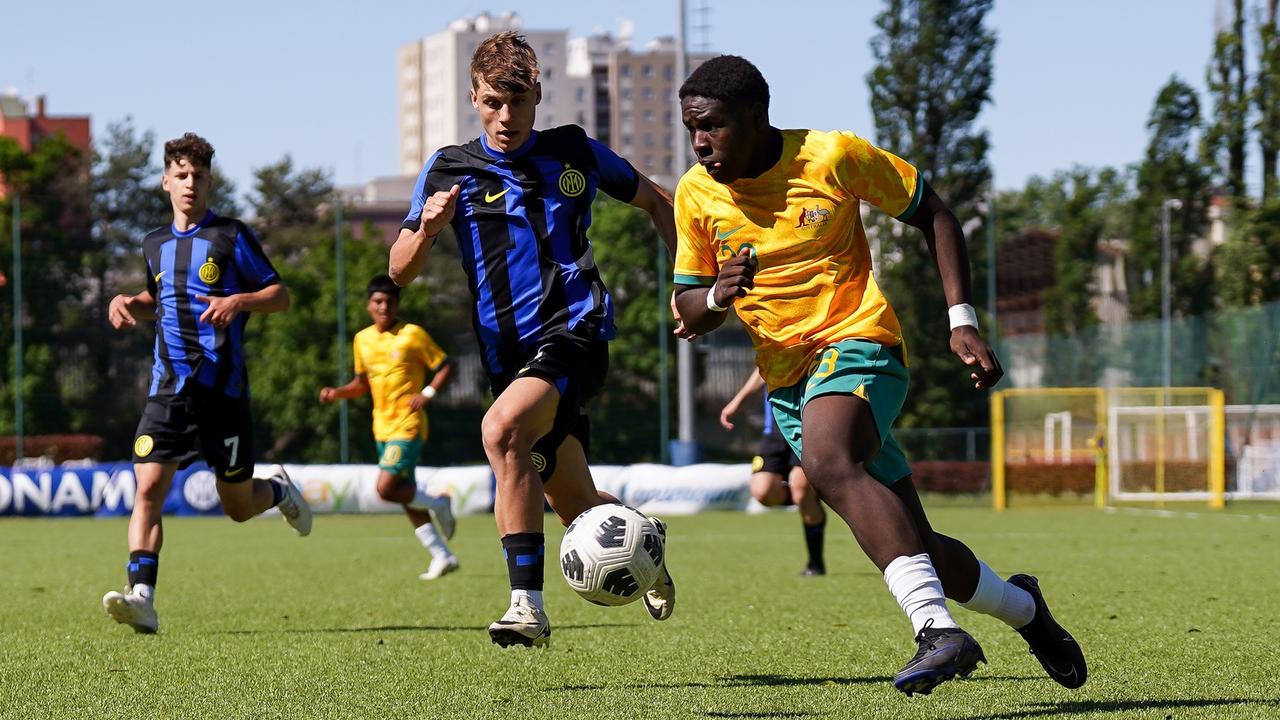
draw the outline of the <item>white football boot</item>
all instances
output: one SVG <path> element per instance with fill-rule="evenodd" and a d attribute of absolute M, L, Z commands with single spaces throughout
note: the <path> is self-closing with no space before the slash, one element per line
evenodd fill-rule
<path fill-rule="evenodd" d="M 133 592 L 131 588 L 126 587 L 124 592 L 112 591 L 105 594 L 102 601 L 104 608 L 109 616 L 119 623 L 129 625 L 138 633 L 150 634 L 158 632 L 158 618 L 152 600 Z"/>
<path fill-rule="evenodd" d="M 420 574 L 419 578 L 423 580 L 432 580 L 437 579 L 459 568 L 459 561 L 455 555 L 450 555 L 434 557 L 430 564 L 428 570 Z"/>
<path fill-rule="evenodd" d="M 653 619 L 661 621 L 669 618 L 673 614 L 676 598 L 676 591 L 674 582 L 667 568 L 666 557 L 666 524 L 659 519 L 650 517 L 658 530 L 663 542 L 663 562 L 660 574 L 653 587 L 646 592 L 643 598 L 643 602 L 647 610 Z"/>
<path fill-rule="evenodd" d="M 311 532 L 312 524 L 312 512 L 307 502 L 300 491 L 294 486 L 282 465 L 273 465 L 268 474 L 268 478 L 281 483 L 284 488 L 283 497 L 277 506 L 282 516 L 299 536 L 307 536 Z"/>
<path fill-rule="evenodd" d="M 543 610 L 533 605 L 525 598 L 518 598 L 510 607 L 503 617 L 489 626 L 489 633 L 493 642 L 504 648 L 516 644 L 528 647 L 549 647 L 551 638 L 551 628 L 548 617 Z"/>

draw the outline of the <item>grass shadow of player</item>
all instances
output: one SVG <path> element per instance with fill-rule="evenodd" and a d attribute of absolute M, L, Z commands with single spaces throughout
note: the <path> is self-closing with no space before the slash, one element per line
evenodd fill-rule
<path fill-rule="evenodd" d="M 335 633 L 396 632 L 465 632 L 483 630 L 482 625 L 382 625 L 380 626 L 354 627 L 279 628 L 252 630 L 241 629 L 217 631 L 211 634 L 245 635 L 268 634 L 312 634 Z M 639 625 L 639 623 L 598 623 L 594 624 L 575 624 L 557 625 L 555 630 L 572 629 L 614 628 Z"/>
<path fill-rule="evenodd" d="M 566 685 L 544 688 L 544 692 L 569 691 L 635 689 L 675 689 L 700 688 L 833 686 L 875 684 L 892 682 L 892 677 L 886 676 L 851 677 L 802 677 L 773 674 L 739 674 L 721 677 L 713 681 L 695 681 L 672 683 L 629 683 L 614 685 Z M 1037 676 L 975 676 L 964 681 L 1020 681 L 1045 679 Z"/>
<path fill-rule="evenodd" d="M 1227 698 L 1223 699 L 1194 699 L 1178 700 L 1174 699 L 1128 700 L 1084 700 L 1030 703 L 1017 710 L 1000 713 L 969 716 L 958 720 L 1020 720 L 1024 718 L 1039 718 L 1059 716 L 1072 717 L 1110 713 L 1122 714 L 1128 716 L 1137 711 L 1180 710 L 1225 707 L 1235 705 L 1273 707 L 1280 711 L 1280 700 L 1265 699 Z"/>

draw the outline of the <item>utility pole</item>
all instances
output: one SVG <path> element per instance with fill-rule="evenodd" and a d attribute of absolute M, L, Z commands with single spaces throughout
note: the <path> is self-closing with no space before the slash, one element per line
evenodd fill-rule
<path fill-rule="evenodd" d="M 672 444 L 671 460 L 674 465 L 692 465 L 700 459 L 694 432 L 694 404 L 696 389 L 693 345 L 686 340 L 677 344 L 678 390 L 678 440 Z M 675 83 L 679 86 L 688 75 L 687 63 L 686 8 L 685 0 L 677 0 L 678 14 L 677 35 L 675 51 Z M 687 142 L 682 132 L 673 132 L 673 157 L 676 178 L 687 168 Z"/>
<path fill-rule="evenodd" d="M 338 386 L 344 385 L 347 381 L 346 372 L 348 365 L 346 354 L 347 343 L 346 334 L 345 299 L 346 288 L 345 269 L 345 250 L 343 216 L 343 200 L 340 193 L 335 193 L 335 247 L 337 332 Z M 343 465 L 349 462 L 348 400 L 342 399 L 338 403 L 339 411 L 340 461 Z"/>

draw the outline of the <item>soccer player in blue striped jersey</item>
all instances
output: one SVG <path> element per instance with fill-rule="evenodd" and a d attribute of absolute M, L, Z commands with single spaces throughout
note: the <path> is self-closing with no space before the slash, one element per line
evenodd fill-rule
<path fill-rule="evenodd" d="M 596 491 L 587 465 L 588 425 L 583 406 L 603 384 L 608 364 L 607 341 L 616 336 L 613 301 L 596 265 L 587 232 L 592 201 L 598 189 L 647 212 L 673 256 L 676 235 L 671 196 L 574 124 L 535 132 L 535 109 L 541 98 L 537 58 L 522 35 L 503 31 L 478 45 L 471 63 L 471 103 L 482 119 L 483 135 L 465 144 L 443 148 L 430 157 L 419 177 L 409 213 L 390 254 L 390 276 L 403 286 L 419 274 L 439 233 L 451 226 L 474 299 L 472 321 L 495 400 L 481 423 L 482 443 L 497 480 L 495 512 L 512 590 L 509 611 L 489 628 L 491 639 L 500 645 L 546 646 L 551 630 L 542 601 L 544 566 L 543 495 L 565 525 L 591 507 L 616 499 Z M 654 619 L 667 619 L 674 606 L 674 585 L 664 568 L 656 585 L 645 593 L 644 603 Z"/>
<path fill-rule="evenodd" d="M 266 478 L 253 478 L 253 433 L 248 380 L 242 345 L 248 314 L 282 312 L 290 306 L 289 294 L 252 232 L 240 220 L 220 217 L 208 209 L 213 147 L 197 134 L 189 133 L 165 144 L 163 186 L 172 204 L 173 223 L 148 234 L 143 241 L 147 288 L 136 295 L 116 295 L 109 304 L 109 319 L 114 329 L 134 328 L 139 321 L 153 321 L 156 335 L 151 385 L 133 447 L 136 490 L 128 532 L 129 549 L 128 584 L 124 592 L 107 592 L 102 602 L 110 617 L 143 633 L 156 633 L 159 624 L 153 602 L 163 535 L 161 512 L 175 472 L 202 456 L 215 474 L 217 491 L 225 515 L 241 523 L 275 506 L 299 535 L 310 533 L 312 512 L 280 466 L 275 466 Z"/>

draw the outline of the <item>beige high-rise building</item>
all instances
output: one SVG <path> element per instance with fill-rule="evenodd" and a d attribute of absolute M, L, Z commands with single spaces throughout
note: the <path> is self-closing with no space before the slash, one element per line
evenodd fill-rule
<path fill-rule="evenodd" d="M 399 172 L 406 175 L 417 174 L 433 152 L 442 146 L 465 143 L 479 136 L 482 131 L 478 115 L 470 104 L 470 61 L 477 45 L 492 34 L 506 30 L 520 30 L 538 56 L 543 96 L 538 109 L 536 128 L 547 128 L 571 123 L 581 125 L 591 134 L 595 127 L 593 110 L 595 99 L 589 74 L 571 75 L 568 71 L 567 30 L 525 30 L 518 15 L 509 12 L 494 16 L 484 12 L 474 17 L 455 20 L 447 29 L 401 47 L 398 52 L 399 90 Z"/>

